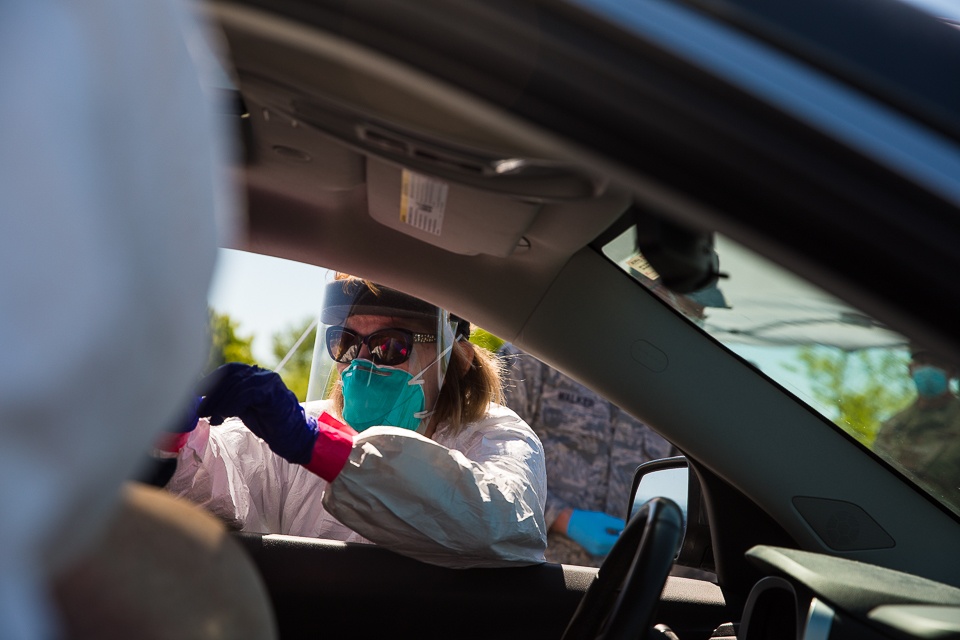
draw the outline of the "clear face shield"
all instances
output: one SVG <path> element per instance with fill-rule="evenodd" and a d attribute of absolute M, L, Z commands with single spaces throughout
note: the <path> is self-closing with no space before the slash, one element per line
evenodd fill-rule
<path fill-rule="evenodd" d="M 326 288 L 311 369 L 307 400 L 332 400 L 331 410 L 358 432 L 375 425 L 397 426 L 424 433 L 430 424 L 439 400 L 457 336 L 457 320 L 444 310 L 396 290 L 376 285 L 373 290 L 361 279 L 331 281 Z"/>

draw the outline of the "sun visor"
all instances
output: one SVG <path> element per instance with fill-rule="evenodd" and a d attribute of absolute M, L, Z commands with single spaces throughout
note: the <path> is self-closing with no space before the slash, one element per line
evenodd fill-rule
<path fill-rule="evenodd" d="M 467 255 L 485 254 L 500 257 L 511 256 L 542 207 L 539 203 L 526 202 L 405 170 L 374 158 L 368 158 L 367 168 L 369 213 L 376 221 L 412 237 L 455 253 Z"/>

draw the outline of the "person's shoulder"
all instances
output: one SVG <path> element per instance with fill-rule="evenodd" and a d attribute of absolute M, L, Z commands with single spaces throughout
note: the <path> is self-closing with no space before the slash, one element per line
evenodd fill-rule
<path fill-rule="evenodd" d="M 485 416 L 477 421 L 464 425 L 454 438 L 456 442 L 454 448 L 464 447 L 468 448 L 480 442 L 526 442 L 529 447 L 536 450 L 542 450 L 542 444 L 539 437 L 531 427 L 514 411 L 508 407 L 495 403 L 490 403 Z"/>
<path fill-rule="evenodd" d="M 513 410 L 506 406 L 495 403 L 490 403 L 485 416 L 477 422 L 466 425 L 464 431 L 488 434 L 496 432 L 508 434 L 513 434 L 517 437 L 539 439 L 533 429 Z"/>
<path fill-rule="evenodd" d="M 513 410 L 507 406 L 492 402 L 488 406 L 485 416 L 475 424 L 480 425 L 517 422 L 525 426 L 527 425 L 520 416 Z"/>
<path fill-rule="evenodd" d="M 506 406 L 492 402 L 488 405 L 485 415 L 478 420 L 463 425 L 458 432 L 462 437 L 473 437 L 480 434 L 500 431 L 505 432 L 511 431 L 524 435 L 531 434 L 535 436 L 533 429 L 513 410 Z"/>

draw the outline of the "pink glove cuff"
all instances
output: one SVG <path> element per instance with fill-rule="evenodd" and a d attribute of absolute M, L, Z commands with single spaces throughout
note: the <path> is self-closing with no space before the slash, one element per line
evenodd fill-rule
<path fill-rule="evenodd" d="M 163 452 L 170 453 L 179 453 L 186 443 L 191 432 L 185 432 L 183 433 L 166 433 L 161 435 L 155 444 L 156 449 Z"/>
<path fill-rule="evenodd" d="M 318 436 L 313 449 L 311 460 L 305 468 L 331 483 L 338 475 L 345 465 L 353 446 L 353 438 L 358 432 L 325 412 L 317 418 Z"/>

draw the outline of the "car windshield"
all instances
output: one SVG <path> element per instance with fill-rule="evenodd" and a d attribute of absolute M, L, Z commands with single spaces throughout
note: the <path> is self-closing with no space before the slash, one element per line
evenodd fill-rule
<path fill-rule="evenodd" d="M 865 448 L 880 456 L 915 484 L 955 513 L 960 513 L 960 456 L 960 401 L 957 397 L 957 381 L 951 367 L 879 322 L 721 235 L 714 241 L 722 275 L 716 285 L 684 296 L 671 293 L 662 284 L 662 280 L 637 248 L 636 233 L 633 228 L 602 247 L 607 257 L 722 345 L 748 362 Z"/>

